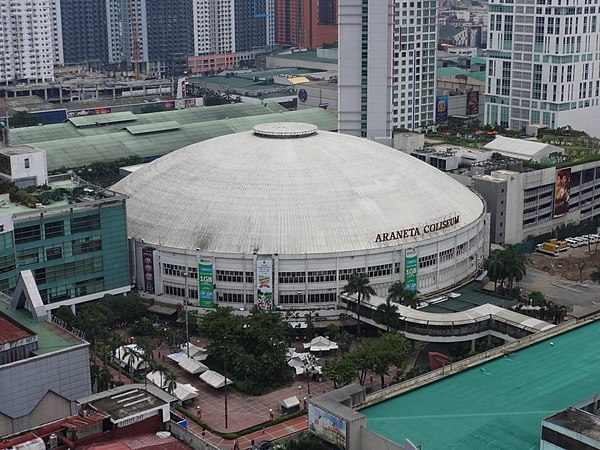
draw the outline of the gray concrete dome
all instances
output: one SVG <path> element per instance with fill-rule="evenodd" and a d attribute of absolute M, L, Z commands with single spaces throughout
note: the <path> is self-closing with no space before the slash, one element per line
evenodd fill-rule
<path fill-rule="evenodd" d="M 282 123 L 256 126 L 255 131 L 224 136 L 188 146 L 155 160 L 114 185 L 113 189 L 128 196 L 127 205 L 128 235 L 150 244 L 177 248 L 198 249 L 202 252 L 249 254 L 313 254 L 349 252 L 415 243 L 457 231 L 481 218 L 485 206 L 478 196 L 446 174 L 411 156 L 368 140 L 336 133 L 321 131 L 310 125 Z M 460 221 L 444 228 L 415 236 L 387 235 L 398 239 L 381 240 L 382 234 L 437 224 L 459 215 Z"/>

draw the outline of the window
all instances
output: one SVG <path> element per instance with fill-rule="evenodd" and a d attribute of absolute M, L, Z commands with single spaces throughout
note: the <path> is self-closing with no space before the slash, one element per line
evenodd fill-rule
<path fill-rule="evenodd" d="M 14 232 L 15 240 L 15 244 L 17 245 L 36 241 L 41 239 L 41 231 L 39 225 L 34 225 L 17 228 L 15 228 Z"/>
<path fill-rule="evenodd" d="M 99 214 L 93 214 L 93 215 L 71 218 L 71 234 L 74 234 L 82 232 L 87 232 L 97 230 L 99 230 L 101 226 L 100 222 L 100 218 Z"/>
<path fill-rule="evenodd" d="M 61 259 L 63 256 L 63 251 L 62 247 L 58 246 L 59 247 L 53 247 L 46 249 L 46 260 L 48 261 L 57 259 Z"/>
<path fill-rule="evenodd" d="M 339 271 L 339 281 L 347 281 L 353 273 L 364 273 L 366 268 L 362 267 L 361 268 L 341 269 Z"/>
<path fill-rule="evenodd" d="M 233 303 L 244 303 L 244 294 L 240 293 L 218 293 L 218 302 Z"/>
<path fill-rule="evenodd" d="M 440 263 L 453 259 L 454 255 L 454 248 L 452 248 L 443 251 L 439 253 L 439 257 Z"/>
<path fill-rule="evenodd" d="M 164 293 L 167 295 L 179 297 L 185 297 L 185 288 L 177 286 L 175 286 L 164 284 Z"/>
<path fill-rule="evenodd" d="M 419 264 L 419 268 L 424 268 L 435 265 L 437 261 L 437 254 L 431 254 L 433 255 L 429 255 L 422 257 L 418 258 Z"/>
<path fill-rule="evenodd" d="M 57 222 L 53 222 L 45 223 L 44 226 L 45 238 L 47 239 L 64 236 L 64 222 L 61 221 Z"/>
<path fill-rule="evenodd" d="M 163 270 L 163 274 L 168 275 L 180 277 L 184 277 L 186 271 L 184 266 L 172 264 L 164 263 L 162 264 Z M 188 277 L 197 279 L 198 275 L 197 268 L 193 267 L 188 267 L 187 269 Z"/>
<path fill-rule="evenodd" d="M 332 282 L 336 281 L 336 270 L 327 270 L 325 271 L 312 271 L 308 272 L 308 280 L 310 283 L 327 282 Z"/>
<path fill-rule="evenodd" d="M 244 283 L 244 273 L 245 272 L 241 271 L 216 270 L 216 281 L 228 282 L 239 283 Z"/>
<path fill-rule="evenodd" d="M 72 241 L 72 247 L 73 255 L 78 255 L 102 250 L 102 242 L 100 236 L 95 236 L 86 238 L 78 239 Z"/>
<path fill-rule="evenodd" d="M 279 283 L 306 283 L 306 272 L 279 272 Z"/>
<path fill-rule="evenodd" d="M 328 293 L 310 293 L 308 299 L 309 303 L 314 303 L 335 302 L 336 300 L 336 295 L 333 291 Z"/>

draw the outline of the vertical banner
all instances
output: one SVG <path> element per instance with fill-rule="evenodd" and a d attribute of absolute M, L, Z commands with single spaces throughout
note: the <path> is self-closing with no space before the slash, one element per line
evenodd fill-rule
<path fill-rule="evenodd" d="M 204 260 L 200 260 L 198 269 L 199 279 L 199 297 L 200 307 L 205 308 L 214 308 L 214 293 L 213 270 L 212 261 Z"/>
<path fill-rule="evenodd" d="M 273 260 L 270 258 L 263 258 L 259 257 L 257 260 L 257 293 L 256 306 L 263 309 L 272 309 L 273 305 Z"/>
<path fill-rule="evenodd" d="M 154 294 L 155 292 L 154 266 L 154 260 L 153 255 L 154 249 L 148 247 L 143 249 L 142 250 L 143 271 L 144 283 L 144 289 L 146 292 Z"/>
<path fill-rule="evenodd" d="M 472 91 L 467 93 L 467 97 L 466 112 L 467 115 L 475 115 L 479 114 L 479 92 L 477 91 Z"/>
<path fill-rule="evenodd" d="M 570 189 L 571 168 L 566 168 L 564 169 L 560 169 L 556 171 L 556 177 L 554 199 L 554 218 L 560 217 L 566 215 L 569 211 Z"/>
<path fill-rule="evenodd" d="M 442 122 L 448 120 L 448 96 L 436 96 L 436 122 Z"/>
<path fill-rule="evenodd" d="M 410 248 L 405 250 L 405 280 L 404 278 L 405 289 L 409 291 L 417 291 L 417 266 L 418 262 L 417 251 L 415 248 Z"/>

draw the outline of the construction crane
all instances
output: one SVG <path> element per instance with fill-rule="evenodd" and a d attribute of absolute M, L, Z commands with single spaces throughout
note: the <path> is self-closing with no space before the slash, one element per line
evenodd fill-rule
<path fill-rule="evenodd" d="M 133 7 L 133 1 L 129 0 L 129 13 L 131 18 L 132 36 L 132 59 L 135 79 L 138 80 L 140 79 L 140 59 L 141 59 L 139 43 L 139 39 L 137 23 L 137 7 L 135 11 Z"/>

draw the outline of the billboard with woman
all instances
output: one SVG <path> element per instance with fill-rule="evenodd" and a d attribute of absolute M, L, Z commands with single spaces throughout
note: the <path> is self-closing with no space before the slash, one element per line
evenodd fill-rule
<path fill-rule="evenodd" d="M 560 217 L 566 215 L 569 210 L 570 190 L 571 168 L 566 168 L 564 169 L 560 169 L 556 171 L 556 178 L 554 196 L 554 218 Z"/>

